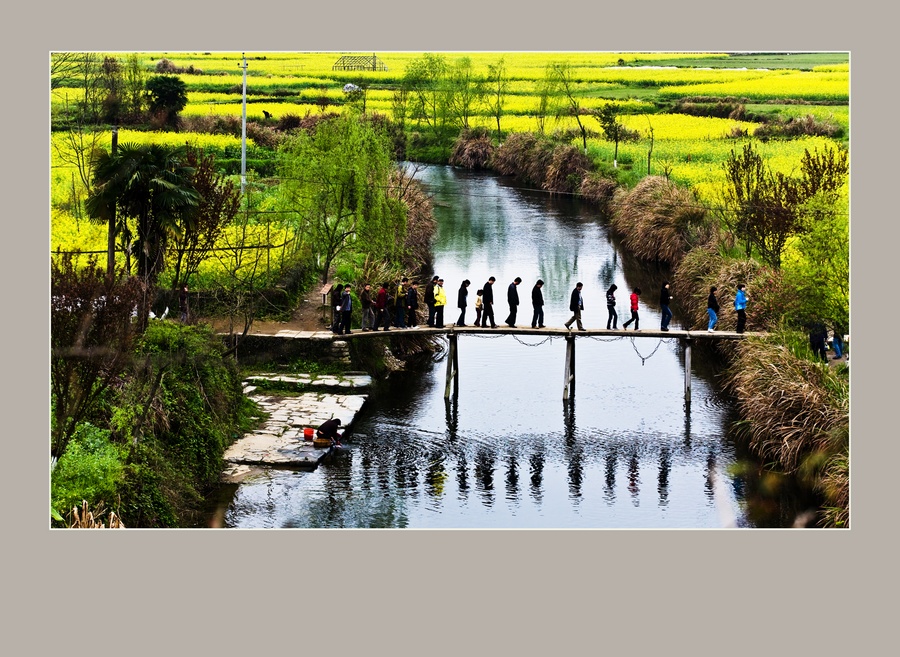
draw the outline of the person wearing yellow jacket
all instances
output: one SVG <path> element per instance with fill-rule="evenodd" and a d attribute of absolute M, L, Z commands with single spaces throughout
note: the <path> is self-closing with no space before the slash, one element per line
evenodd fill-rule
<path fill-rule="evenodd" d="M 437 280 L 437 285 L 434 287 L 435 327 L 442 328 L 444 327 L 444 309 L 447 302 L 446 293 L 443 286 L 445 281 L 442 278 Z"/>

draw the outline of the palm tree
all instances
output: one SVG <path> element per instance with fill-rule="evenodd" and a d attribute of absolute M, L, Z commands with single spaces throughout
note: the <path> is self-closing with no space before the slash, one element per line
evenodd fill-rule
<path fill-rule="evenodd" d="M 128 232 L 128 219 L 136 220 L 137 274 L 153 285 L 163 266 L 167 237 L 180 233 L 183 216 L 198 204 L 199 196 L 192 186 L 191 177 L 194 170 L 185 164 L 185 150 L 154 144 L 143 145 L 120 144 L 115 154 L 102 152 L 94 162 L 94 188 L 85 203 L 89 216 L 99 222 L 108 222 L 115 212 L 116 222 L 109 227 L 117 234 Z"/>

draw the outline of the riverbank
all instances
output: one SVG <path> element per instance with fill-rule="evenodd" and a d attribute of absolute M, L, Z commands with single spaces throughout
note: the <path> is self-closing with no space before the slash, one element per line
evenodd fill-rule
<path fill-rule="evenodd" d="M 350 373 L 343 375 L 317 375 L 302 374 L 294 376 L 264 374 L 247 377 L 244 383 L 244 394 L 257 403 L 267 417 L 261 426 L 245 434 L 228 447 L 223 457 L 226 465 L 220 480 L 225 484 L 237 484 L 265 467 L 314 468 L 332 451 L 330 447 L 319 448 L 304 437 L 304 428 L 315 429 L 328 419 L 339 418 L 345 433 L 351 429 L 354 419 L 367 400 L 369 394 L 336 394 L 334 389 L 367 390 L 373 382 L 370 376 L 359 373 Z M 270 391 L 273 386 L 278 387 L 281 393 Z"/>

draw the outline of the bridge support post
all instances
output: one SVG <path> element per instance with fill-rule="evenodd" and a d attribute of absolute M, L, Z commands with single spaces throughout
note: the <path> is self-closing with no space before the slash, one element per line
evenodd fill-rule
<path fill-rule="evenodd" d="M 450 398 L 452 388 L 455 396 L 458 392 L 458 346 L 457 342 L 458 338 L 454 331 L 448 334 L 449 344 L 449 349 L 447 369 L 445 393 L 444 395 L 445 399 Z"/>
<path fill-rule="evenodd" d="M 685 403 L 690 406 L 691 398 L 691 341 L 690 337 L 684 338 L 685 352 L 685 366 L 684 393 Z"/>
<path fill-rule="evenodd" d="M 566 358 L 564 380 L 563 401 L 574 398 L 575 388 L 575 337 L 570 335 L 565 337 L 566 343 Z"/>

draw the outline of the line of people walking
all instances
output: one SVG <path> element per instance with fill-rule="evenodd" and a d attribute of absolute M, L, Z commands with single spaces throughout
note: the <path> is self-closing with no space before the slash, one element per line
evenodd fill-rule
<path fill-rule="evenodd" d="M 360 295 L 362 331 L 418 328 L 419 295 L 417 282 L 405 276 L 397 282 L 392 295 L 390 282 L 383 282 L 373 297 L 370 284 L 366 282 Z M 427 310 L 426 326 L 442 328 L 446 325 L 444 316 L 447 300 L 443 277 L 435 276 L 426 284 L 422 300 Z M 474 302 L 475 315 L 474 326 L 497 328 L 494 310 L 494 276 L 490 276 L 481 288 L 477 289 Z M 339 334 L 349 334 L 352 309 L 351 285 L 335 286 L 332 293 L 332 306 L 335 310 L 332 330 Z M 578 281 L 570 294 L 569 308 L 573 315 L 564 325 L 570 331 L 574 325 L 580 331 L 586 331 L 581 317 L 584 310 L 583 283 Z M 543 280 L 538 279 L 531 290 L 532 309 L 531 328 L 545 328 L 544 313 Z M 519 299 L 518 288 L 523 280 L 517 276 L 507 287 L 507 304 L 510 310 L 503 322 L 508 327 L 517 328 Z M 673 315 L 670 306 L 673 296 L 669 281 L 664 281 L 660 289 L 661 331 L 667 332 Z M 746 309 L 748 298 L 743 284 L 738 284 L 733 304 L 737 317 L 736 333 L 744 333 L 746 325 Z M 465 327 L 471 281 L 465 278 L 457 291 L 457 307 L 460 311 L 454 326 Z M 608 315 L 606 330 L 618 330 L 618 319 L 616 294 L 618 287 L 614 283 L 605 291 Z M 633 324 L 635 330 L 640 330 L 639 301 L 642 293 L 640 287 L 634 287 L 629 296 L 630 318 L 622 324 L 622 330 L 626 330 Z M 720 307 L 716 294 L 718 286 L 711 286 L 707 301 L 708 332 L 714 332 L 717 325 Z"/>

